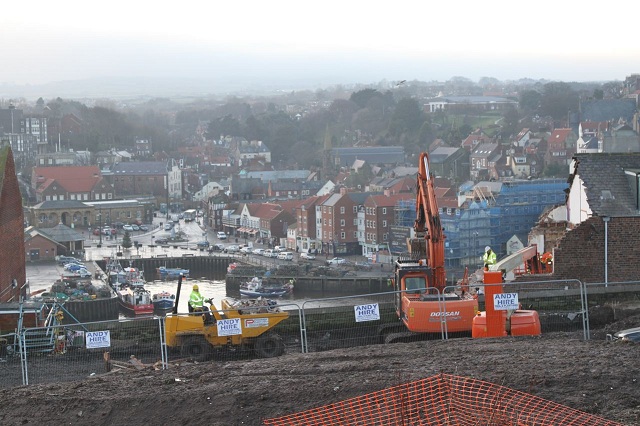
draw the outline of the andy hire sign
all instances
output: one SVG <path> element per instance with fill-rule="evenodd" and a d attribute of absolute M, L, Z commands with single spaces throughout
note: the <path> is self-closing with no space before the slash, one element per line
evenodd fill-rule
<path fill-rule="evenodd" d="M 85 336 L 86 338 L 86 348 L 89 349 L 99 348 L 110 347 L 110 331 L 106 331 L 86 332 Z"/>
<path fill-rule="evenodd" d="M 518 295 L 517 293 L 503 293 L 499 294 L 493 294 L 494 310 L 516 310 L 519 308 Z"/>
<path fill-rule="evenodd" d="M 355 318 L 356 322 L 360 322 L 378 320 L 380 319 L 379 306 L 376 302 L 375 304 L 359 305 L 354 306 Z"/>
<path fill-rule="evenodd" d="M 217 321 L 217 328 L 218 336 L 225 336 L 238 335 L 242 334 L 240 319 L 238 317 L 233 319 L 223 319 Z"/>

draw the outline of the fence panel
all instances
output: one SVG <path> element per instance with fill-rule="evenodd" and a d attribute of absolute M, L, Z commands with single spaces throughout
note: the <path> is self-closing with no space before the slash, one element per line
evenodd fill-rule
<path fill-rule="evenodd" d="M 533 310 L 537 311 L 540 319 L 542 333 L 565 332 L 582 332 L 582 336 L 586 339 L 588 326 L 588 314 L 584 300 L 584 285 L 578 280 L 557 280 L 553 281 L 511 282 L 503 284 L 504 293 L 517 293 L 519 301 L 523 309 Z M 480 310 L 484 310 L 487 302 L 481 297 L 480 304 Z"/>
<path fill-rule="evenodd" d="M 19 336 L 15 333 L 11 333 L 0 336 L 0 389 L 22 385 L 23 383 L 19 349 Z"/>
<path fill-rule="evenodd" d="M 586 302 L 589 313 L 589 338 L 604 339 L 607 333 L 614 333 L 623 329 L 637 327 L 637 322 L 633 317 L 637 315 L 640 310 L 640 282 L 636 281 L 630 282 L 586 283 Z M 606 325 L 616 322 L 619 329 L 609 329 Z M 625 321 L 629 317 L 629 321 Z"/>
<path fill-rule="evenodd" d="M 146 318 L 53 326 L 23 329 L 21 336 L 23 356 L 23 368 L 26 373 L 26 384 L 34 384 L 78 380 L 108 372 L 114 369 L 140 369 L 155 365 L 157 369 L 163 366 L 161 326 L 162 317 Z"/>
<path fill-rule="evenodd" d="M 305 340 L 305 352 L 315 352 L 341 348 L 359 346 L 389 342 L 404 342 L 418 340 L 429 340 L 440 339 L 444 338 L 444 333 L 421 334 L 408 332 L 397 316 L 395 305 L 395 298 L 400 296 L 401 292 L 385 292 L 371 294 L 320 299 L 306 301 L 303 305 Z"/>
<path fill-rule="evenodd" d="M 239 360 L 260 357 L 267 358 L 281 355 L 285 353 L 302 353 L 302 340 L 300 307 L 295 304 L 278 304 L 274 301 L 265 299 L 240 299 L 226 298 L 221 301 L 220 310 L 217 306 L 213 312 L 167 315 L 165 319 L 166 341 L 166 354 L 169 362 L 184 359 L 200 361 L 213 360 Z"/>

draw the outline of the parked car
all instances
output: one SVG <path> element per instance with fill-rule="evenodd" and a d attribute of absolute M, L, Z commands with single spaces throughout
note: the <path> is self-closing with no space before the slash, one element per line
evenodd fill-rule
<path fill-rule="evenodd" d="M 169 231 L 173 228 L 173 224 L 169 222 L 164 225 L 164 229 L 165 231 Z"/>
<path fill-rule="evenodd" d="M 90 272 L 85 268 L 81 268 L 81 269 L 70 271 L 71 272 L 70 275 L 74 277 L 85 278 L 89 278 L 92 276 Z"/>
<path fill-rule="evenodd" d="M 222 240 L 227 239 L 227 235 L 223 232 L 217 232 L 216 237 L 217 235 L 217 238 Z"/>
<path fill-rule="evenodd" d="M 262 254 L 265 257 L 272 258 L 276 258 L 278 254 L 271 249 L 265 249 Z"/>
<path fill-rule="evenodd" d="M 265 250 L 266 249 L 261 248 L 257 248 L 253 250 L 252 253 L 258 255 L 263 255 L 263 254 Z"/>
<path fill-rule="evenodd" d="M 615 333 L 612 335 L 607 333 L 607 340 L 633 342 L 640 343 L 640 327 L 636 327 L 634 328 L 626 329 Z"/>
<path fill-rule="evenodd" d="M 356 269 L 363 270 L 370 270 L 372 269 L 374 265 L 372 262 L 368 261 L 365 261 L 361 262 L 355 262 L 355 265 Z"/>
<path fill-rule="evenodd" d="M 122 227 L 122 229 L 125 231 L 131 232 L 135 229 L 132 226 L 132 225 L 127 224 Z"/>
<path fill-rule="evenodd" d="M 64 270 L 71 271 L 76 271 L 81 269 L 85 269 L 87 268 L 83 264 L 72 262 L 71 262 L 64 265 Z"/>
<path fill-rule="evenodd" d="M 294 258 L 294 256 L 292 252 L 289 252 L 283 251 L 278 254 L 278 259 L 283 260 L 288 260 L 292 261 Z"/>
<path fill-rule="evenodd" d="M 218 243 L 217 243 L 210 246 L 208 251 L 210 252 L 217 251 L 224 251 L 225 249 L 225 248 L 224 244 Z"/>
<path fill-rule="evenodd" d="M 198 242 L 197 243 L 197 247 L 200 248 L 208 248 L 210 244 L 208 241 L 200 241 Z"/>
<path fill-rule="evenodd" d="M 279 253 L 285 250 L 285 248 L 280 246 L 274 246 L 273 251 L 277 253 Z"/>
<path fill-rule="evenodd" d="M 228 253 L 234 253 L 239 251 L 239 247 L 236 245 L 230 245 L 226 247 L 224 251 Z"/>
<path fill-rule="evenodd" d="M 99 228 L 94 228 L 93 233 L 92 231 L 93 235 L 98 236 L 101 234 L 101 229 Z"/>
<path fill-rule="evenodd" d="M 61 255 L 56 257 L 56 262 L 57 260 L 58 265 L 62 266 L 68 263 L 72 263 L 72 262 L 81 264 L 82 262 L 81 260 L 74 257 Z"/>
<path fill-rule="evenodd" d="M 300 254 L 300 258 L 302 259 L 311 260 L 315 260 L 316 258 L 317 257 L 313 254 L 306 252 L 304 252 Z"/>
<path fill-rule="evenodd" d="M 252 253 L 252 248 L 248 246 L 245 246 L 240 248 L 240 252 L 243 253 L 248 254 Z"/>
<path fill-rule="evenodd" d="M 139 228 L 140 231 L 145 231 L 145 232 L 149 230 L 149 227 L 146 225 L 140 225 Z"/>
<path fill-rule="evenodd" d="M 155 239 L 155 243 L 160 245 L 164 244 L 168 244 L 169 240 L 166 238 L 157 238 L 159 239 Z"/>
<path fill-rule="evenodd" d="M 334 258 L 327 260 L 326 263 L 328 265 L 336 265 L 345 264 L 346 262 L 347 261 L 343 258 L 335 257 Z"/>
<path fill-rule="evenodd" d="M 135 231 L 139 231 L 140 229 L 138 225 L 136 224 L 131 224 L 131 226 L 134 232 Z"/>

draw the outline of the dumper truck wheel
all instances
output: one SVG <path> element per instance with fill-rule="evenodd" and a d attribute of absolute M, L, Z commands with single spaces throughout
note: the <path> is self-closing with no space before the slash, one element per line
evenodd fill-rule
<path fill-rule="evenodd" d="M 203 361 L 207 359 L 211 354 L 212 348 L 208 341 L 204 337 L 200 336 L 194 336 L 192 337 L 186 338 L 181 346 L 181 355 L 192 359 L 196 361 Z"/>
<path fill-rule="evenodd" d="M 264 334 L 257 338 L 254 348 L 256 352 L 260 357 L 267 358 L 276 357 L 282 355 L 284 352 L 284 343 L 281 337 L 277 334 L 273 333 Z"/>

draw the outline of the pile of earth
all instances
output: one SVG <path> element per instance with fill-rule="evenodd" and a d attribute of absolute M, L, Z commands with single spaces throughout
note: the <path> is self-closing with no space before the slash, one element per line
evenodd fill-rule
<path fill-rule="evenodd" d="M 0 391 L 0 425 L 78 424 L 105 425 L 121 424 L 134 425 L 158 424 L 261 425 L 263 419 L 280 416 L 366 394 L 377 390 L 443 373 L 479 379 L 524 392 L 627 425 L 640 425 L 640 370 L 637 365 L 640 354 L 640 344 L 605 341 L 604 335 L 621 327 L 640 326 L 640 316 L 632 316 L 594 332 L 592 340 L 584 341 L 581 333 L 555 333 L 542 336 L 476 340 L 469 338 L 369 346 L 304 354 L 289 354 L 273 359 L 256 359 L 247 361 L 187 363 L 164 370 L 122 371 L 93 377 L 83 381 L 12 388 Z"/>

